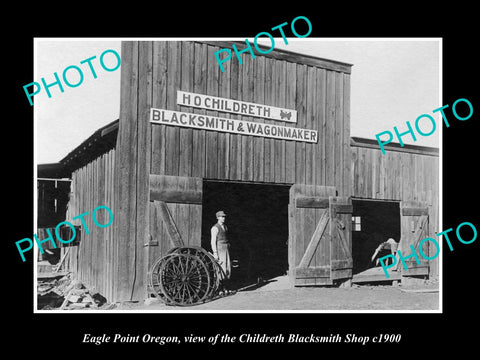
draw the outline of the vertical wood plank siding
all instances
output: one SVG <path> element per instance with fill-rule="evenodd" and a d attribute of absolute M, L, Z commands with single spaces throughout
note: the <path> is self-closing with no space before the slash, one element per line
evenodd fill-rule
<path fill-rule="evenodd" d="M 133 298 L 133 293 L 138 287 L 136 283 L 136 271 L 138 262 L 142 260 L 141 254 L 137 254 L 137 247 L 143 239 L 137 238 L 137 231 L 144 226 L 143 219 L 137 217 L 137 205 L 144 206 L 137 202 L 137 195 L 145 190 L 141 188 L 145 183 L 141 178 L 144 174 L 139 173 L 138 169 L 142 154 L 138 138 L 143 138 L 144 134 L 139 134 L 140 130 L 147 131 L 147 127 L 140 125 L 139 114 L 143 114 L 140 105 L 145 103 L 143 99 L 138 99 L 142 95 L 146 95 L 146 91 L 139 90 L 139 58 L 143 59 L 147 56 L 144 52 L 140 58 L 139 52 L 146 49 L 137 42 L 123 42 L 122 48 L 120 120 L 116 146 L 114 196 L 115 194 L 115 206 L 114 213 L 116 221 L 114 230 L 115 242 L 113 260 L 115 264 L 113 277 L 114 293 L 113 301 L 119 300 L 129 300 Z M 151 144 L 145 144 L 150 153 Z"/>
<path fill-rule="evenodd" d="M 115 225 L 115 213 L 113 222 L 109 227 L 101 228 L 94 224 L 92 217 L 93 209 L 104 204 L 114 211 L 114 198 L 113 194 L 114 182 L 115 150 L 112 149 L 72 173 L 71 193 L 72 193 L 65 219 L 75 225 L 81 226 L 80 241 L 79 246 L 64 246 L 61 250 L 62 257 L 68 251 L 64 264 L 65 269 L 72 272 L 73 278 L 81 280 L 89 287 L 93 287 L 109 300 L 113 295 L 113 281 L 112 277 L 115 272 L 114 265 L 113 247 L 114 243 L 113 229 Z M 110 220 L 105 210 L 98 210 L 96 214 L 97 221 L 101 224 L 106 224 Z M 73 220 L 76 216 L 88 212 L 83 218 L 87 226 L 83 226 L 80 218 Z M 89 234 L 85 233 L 88 228 Z"/>
<path fill-rule="evenodd" d="M 359 144 L 352 144 L 351 149 L 352 176 L 351 181 L 353 188 L 352 196 L 359 198 L 398 201 L 416 201 L 428 203 L 429 209 L 429 227 L 428 236 L 434 238 L 436 233 L 441 231 L 439 220 L 439 158 L 437 154 L 391 150 L 387 150 L 385 155 L 382 155 L 381 150 Z M 438 257 L 431 261 L 430 272 L 434 275 L 438 275 Z M 434 246 L 430 250 L 433 257 L 435 250 Z"/>
<path fill-rule="evenodd" d="M 349 74 L 288 61 L 259 56 L 254 59 L 247 53 L 242 54 L 242 64 L 235 60 L 224 63 L 225 71 L 221 72 L 213 54 L 221 48 L 203 43 L 154 42 L 153 55 L 148 57 L 153 61 L 152 102 L 155 107 L 187 112 L 318 130 L 319 141 L 314 144 L 193 129 L 183 129 L 162 125 L 151 125 L 152 146 L 150 167 L 152 174 L 199 177 L 211 179 L 283 183 L 300 183 L 316 185 L 335 185 L 340 195 L 350 195 L 350 168 L 344 164 L 350 164 L 350 151 L 346 151 L 350 143 L 349 123 Z M 285 123 L 264 119 L 176 105 L 177 90 L 181 90 L 298 110 L 298 124 Z M 147 116 L 138 121 L 149 122 Z"/>

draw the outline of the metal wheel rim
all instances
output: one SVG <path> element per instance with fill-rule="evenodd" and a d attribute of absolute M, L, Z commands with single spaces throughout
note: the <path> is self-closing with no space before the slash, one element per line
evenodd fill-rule
<path fill-rule="evenodd" d="M 157 259 L 152 267 L 148 278 L 150 287 L 155 297 L 159 298 L 164 302 L 168 303 L 169 301 L 163 291 L 161 285 L 161 275 L 160 271 L 162 266 L 173 254 L 168 254 L 165 256 Z"/>
<path fill-rule="evenodd" d="M 207 268 L 199 257 L 188 254 L 184 254 L 175 252 L 168 255 L 160 263 L 159 275 L 161 279 L 159 283 L 161 291 L 167 300 L 171 303 L 182 306 L 194 305 L 205 301 L 211 292 L 211 286 L 210 275 Z"/>

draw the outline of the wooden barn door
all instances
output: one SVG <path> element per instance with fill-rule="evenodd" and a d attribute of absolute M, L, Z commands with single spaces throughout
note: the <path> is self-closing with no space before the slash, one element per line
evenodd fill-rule
<path fill-rule="evenodd" d="M 331 233 L 331 277 L 332 281 L 342 279 L 351 279 L 353 275 L 352 271 L 353 267 L 352 246 L 351 231 L 353 207 L 352 202 L 350 197 L 330 197 L 329 208 L 331 223 L 330 227 Z"/>
<path fill-rule="evenodd" d="M 351 278 L 352 274 L 351 237 L 351 217 L 352 207 L 350 198 L 335 197 L 335 187 L 294 184 L 290 190 L 289 219 L 289 272 L 293 285 L 332 285 L 336 279 Z"/>
<path fill-rule="evenodd" d="M 419 265 L 414 257 L 409 258 L 405 260 L 405 264 L 408 270 L 405 270 L 402 264 L 399 265 L 402 270 L 402 276 L 424 276 L 429 274 L 429 261 L 422 257 L 419 250 L 419 243 L 425 238 L 429 237 L 429 213 L 428 204 L 416 201 L 403 201 L 400 203 L 401 219 L 401 238 L 399 248 L 401 250 L 403 257 L 409 256 L 412 252 L 410 245 L 413 245 L 418 257 L 420 263 Z M 422 244 L 423 254 L 429 256 L 428 240 Z"/>
<path fill-rule="evenodd" d="M 202 203 L 203 183 L 201 178 L 171 176 L 159 175 L 150 175 L 150 203 L 149 212 L 150 219 L 149 224 L 150 236 L 148 246 L 149 269 L 155 260 L 164 255 L 173 247 L 186 246 L 201 246 Z"/>

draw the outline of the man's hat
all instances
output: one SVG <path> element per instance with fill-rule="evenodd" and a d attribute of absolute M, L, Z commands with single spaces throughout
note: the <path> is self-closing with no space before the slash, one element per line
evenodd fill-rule
<path fill-rule="evenodd" d="M 216 214 L 216 216 L 217 218 L 221 216 L 226 216 L 226 215 L 224 211 L 218 211 Z"/>

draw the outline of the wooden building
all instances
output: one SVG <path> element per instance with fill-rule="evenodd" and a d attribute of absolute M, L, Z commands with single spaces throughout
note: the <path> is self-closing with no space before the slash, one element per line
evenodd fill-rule
<path fill-rule="evenodd" d="M 43 228 L 55 227 L 57 223 L 61 222 L 65 219 L 65 215 L 68 202 L 68 196 L 70 188 L 70 180 L 62 178 L 64 173 L 58 164 L 42 164 L 38 166 L 37 175 L 37 184 L 38 214 L 37 223 L 38 227 Z"/>
<path fill-rule="evenodd" d="M 214 55 L 220 48 L 232 47 L 228 42 L 127 41 L 122 43 L 121 90 L 120 119 L 99 130 L 61 162 L 70 170 L 72 195 L 66 220 L 100 205 L 108 205 L 114 213 L 113 225 L 103 229 L 86 222 L 92 233 L 82 235 L 80 244 L 68 250 L 66 265 L 79 279 L 96 288 L 110 301 L 141 300 L 147 296 L 147 274 L 154 261 L 177 244 L 203 246 L 209 250 L 209 231 L 215 220 L 215 211 L 226 210 L 233 240 L 232 250 L 240 260 L 239 272 L 244 278 L 267 277 L 288 273 L 293 285 L 337 285 L 352 280 L 355 261 L 352 251 L 352 218 L 357 204 L 367 200 L 397 203 L 402 245 L 415 244 L 419 236 L 433 236 L 438 227 L 438 178 L 429 174 L 438 174 L 438 152 L 412 148 L 408 151 L 391 145 L 385 157 L 370 142 L 350 138 L 350 81 L 351 65 L 278 50 L 252 58 L 249 53 L 242 53 L 242 64 L 235 59 L 223 64 L 226 72 L 221 72 Z M 281 109 L 283 114 L 294 114 L 295 121 L 196 106 L 189 106 L 179 100 L 179 92 L 216 99 Z M 262 124 L 270 133 L 245 133 L 193 126 L 193 119 L 217 119 L 237 125 Z M 190 120 L 166 124 L 153 120 L 152 109 L 170 117 L 178 115 Z M 432 273 L 430 263 L 423 264 L 415 271 L 405 275 L 425 276 Z M 299 134 L 287 139 L 273 136 L 273 128 L 279 132 Z M 315 132 L 314 141 L 307 141 L 299 129 Z"/>
<path fill-rule="evenodd" d="M 43 239 L 48 238 L 47 228 L 53 235 L 57 224 L 65 220 L 67 207 L 69 201 L 70 185 L 70 174 L 64 172 L 61 164 L 55 163 L 51 164 L 42 164 L 38 166 L 37 173 L 37 235 L 39 239 Z M 42 244 L 42 250 L 48 249 L 48 252 L 38 250 L 38 256 L 39 260 L 47 260 L 53 262 L 60 260 L 60 249 L 55 249 L 50 241 Z"/>
<path fill-rule="evenodd" d="M 419 241 L 427 237 L 436 238 L 435 234 L 441 232 L 439 214 L 439 149 L 412 145 L 403 147 L 392 142 L 383 156 L 376 140 L 352 138 L 351 144 L 352 162 L 352 196 L 354 205 L 353 218 L 354 222 L 360 220 L 360 232 L 353 230 L 353 254 L 362 271 L 362 252 L 366 251 L 370 256 L 380 241 L 393 237 L 399 244 L 399 248 L 406 257 L 412 253 L 409 247 L 412 243 L 417 250 Z M 408 269 L 403 275 L 429 276 L 438 277 L 439 273 L 438 257 L 428 262 L 419 255 L 420 265 L 413 258 L 408 260 Z M 433 257 L 437 250 L 434 246 L 429 248 L 427 241 L 422 248 L 424 255 Z M 384 279 L 383 271 L 370 279 L 380 278 Z M 392 275 L 400 278 L 400 272 Z M 362 223 L 362 215 L 367 221 Z"/>

